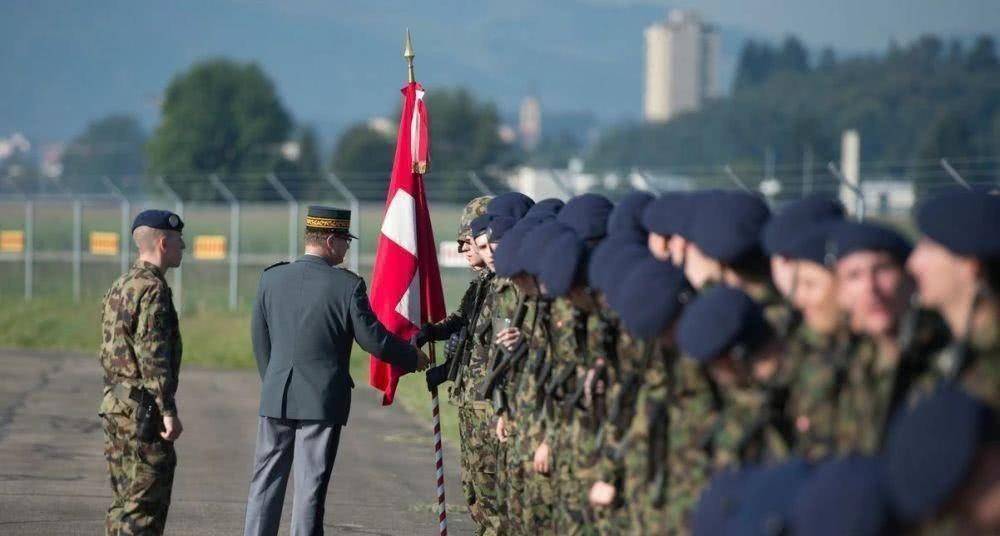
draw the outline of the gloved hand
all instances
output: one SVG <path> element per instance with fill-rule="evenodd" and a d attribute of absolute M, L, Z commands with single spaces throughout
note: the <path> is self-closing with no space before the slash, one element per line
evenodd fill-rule
<path fill-rule="evenodd" d="M 429 342 L 431 342 L 431 338 L 432 324 L 424 324 L 419 330 L 416 336 L 415 340 L 415 344 L 418 348 L 422 347 Z"/>
<path fill-rule="evenodd" d="M 444 350 L 444 355 L 449 357 L 449 360 L 453 356 L 459 344 L 460 338 L 460 333 L 454 333 L 446 340 Z"/>
<path fill-rule="evenodd" d="M 443 364 L 433 367 L 427 370 L 425 374 L 428 390 L 432 391 L 448 379 L 448 373 L 450 366 L 450 361 Z"/>

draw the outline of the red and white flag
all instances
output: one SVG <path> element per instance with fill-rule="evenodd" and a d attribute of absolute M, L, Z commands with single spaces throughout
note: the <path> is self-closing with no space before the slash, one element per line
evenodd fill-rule
<path fill-rule="evenodd" d="M 402 88 L 402 110 L 395 156 L 371 282 L 370 303 L 377 317 L 392 333 L 406 340 L 412 339 L 423 323 L 440 321 L 446 314 L 434 240 L 425 193 L 423 176 L 429 165 L 429 139 L 428 118 L 423 100 L 425 91 L 418 83 L 412 82 Z M 391 404 L 402 371 L 373 355 L 370 359 L 370 385 L 383 392 L 383 405 Z"/>

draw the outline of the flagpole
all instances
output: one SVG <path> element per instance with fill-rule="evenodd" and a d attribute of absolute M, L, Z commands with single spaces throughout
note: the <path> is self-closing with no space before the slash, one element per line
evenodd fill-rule
<path fill-rule="evenodd" d="M 438 390 L 435 386 L 431 391 L 431 403 L 435 453 L 436 485 L 438 505 L 439 531 L 439 536 L 447 536 L 447 524 L 445 486 L 443 462 L 443 449 L 440 418 L 440 410 Z M 413 50 L 410 33 L 407 28 L 403 56 L 407 60 L 408 72 L 408 82 L 411 84 L 415 82 L 414 61 L 415 54 Z M 436 363 L 436 354 L 434 342 L 428 345 L 431 366 Z"/>

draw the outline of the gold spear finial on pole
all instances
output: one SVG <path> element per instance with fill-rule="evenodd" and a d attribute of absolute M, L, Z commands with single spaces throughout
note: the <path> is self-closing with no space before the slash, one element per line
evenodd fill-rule
<path fill-rule="evenodd" d="M 408 79 L 410 83 L 415 82 L 415 78 L 413 60 L 415 56 L 412 45 L 410 33 L 409 29 L 407 29 L 404 47 L 403 56 L 406 60 L 408 64 Z"/>

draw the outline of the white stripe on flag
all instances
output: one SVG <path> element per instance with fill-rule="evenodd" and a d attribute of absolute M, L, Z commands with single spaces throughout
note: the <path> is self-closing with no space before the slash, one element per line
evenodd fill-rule
<path fill-rule="evenodd" d="M 395 308 L 396 312 L 405 317 L 415 326 L 419 327 L 421 318 L 419 279 L 419 267 L 415 272 L 407 290 L 403 295 Z"/>
<path fill-rule="evenodd" d="M 382 234 L 416 257 L 417 253 L 416 220 L 415 213 L 415 200 L 409 193 L 402 189 L 397 189 L 386 211 L 381 230 Z"/>

